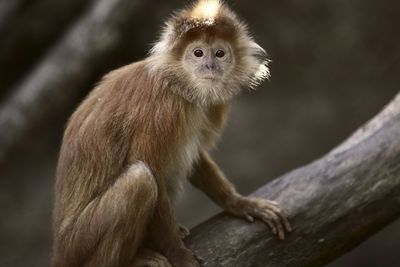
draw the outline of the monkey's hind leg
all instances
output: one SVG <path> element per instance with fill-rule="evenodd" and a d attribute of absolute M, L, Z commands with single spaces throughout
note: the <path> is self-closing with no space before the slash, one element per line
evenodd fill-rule
<path fill-rule="evenodd" d="M 153 250 L 145 248 L 140 248 L 138 252 L 135 257 L 134 263 L 133 263 L 132 267 L 172 267 L 167 258 L 159 253 Z"/>
<path fill-rule="evenodd" d="M 73 226 L 67 231 L 58 248 L 55 254 L 53 267 L 75 267 L 79 266 L 92 267 L 104 266 L 111 267 L 117 267 L 131 266 L 138 250 L 144 241 L 145 237 L 146 227 L 152 214 L 157 201 L 157 184 L 153 176 L 147 166 L 142 161 L 132 165 L 99 197 L 91 202 L 76 219 Z"/>

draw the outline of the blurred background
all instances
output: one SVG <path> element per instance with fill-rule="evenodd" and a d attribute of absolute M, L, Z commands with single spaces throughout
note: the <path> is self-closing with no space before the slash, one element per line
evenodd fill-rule
<path fill-rule="evenodd" d="M 294 168 L 310 162 L 326 153 L 379 111 L 400 90 L 400 1 L 332 0 L 287 1 L 257 0 L 227 0 L 228 4 L 247 22 L 258 43 L 267 50 L 272 60 L 270 67 L 272 77 L 255 91 L 245 92 L 236 99 L 225 133 L 214 155 L 216 160 L 241 193 L 247 194 L 268 181 Z M 51 216 L 53 201 L 54 174 L 62 135 L 67 119 L 83 98 L 103 75 L 113 69 L 143 58 L 156 39 L 163 21 L 176 9 L 186 5 L 188 1 L 107 0 L 0 0 L 0 210 L 0 266 L 49 266 L 51 253 Z M 400 221 L 396 221 L 352 251 L 331 263 L 329 267 L 399 267 Z M 191 227 L 220 211 L 211 201 L 188 185 L 188 190 L 177 204 L 179 221 Z"/>

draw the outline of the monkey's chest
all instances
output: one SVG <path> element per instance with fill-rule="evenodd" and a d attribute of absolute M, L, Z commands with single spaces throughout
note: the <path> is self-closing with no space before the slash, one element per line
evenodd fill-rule
<path fill-rule="evenodd" d="M 186 180 L 190 176 L 199 157 L 200 151 L 201 149 L 205 149 L 214 143 L 215 138 L 217 137 L 220 129 L 214 126 L 205 112 L 199 109 L 197 112 L 192 113 L 190 122 L 186 128 L 185 136 L 172 151 L 175 151 L 168 168 L 166 180 L 167 182 L 167 189 L 171 197 L 175 197 L 182 190 Z"/>
<path fill-rule="evenodd" d="M 191 173 L 194 165 L 198 158 L 201 145 L 201 137 L 197 135 L 192 135 L 182 142 L 180 146 L 177 148 L 176 153 L 173 158 L 174 159 L 170 164 L 168 170 L 166 179 L 167 183 L 167 189 L 170 196 L 174 198 L 182 191 L 186 180 Z"/>

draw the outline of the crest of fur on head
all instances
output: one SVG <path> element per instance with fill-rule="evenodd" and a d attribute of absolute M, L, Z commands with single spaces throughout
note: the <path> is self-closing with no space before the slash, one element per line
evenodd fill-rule
<path fill-rule="evenodd" d="M 264 49 L 257 44 L 249 34 L 246 24 L 239 20 L 235 13 L 219 0 L 200 0 L 188 8 L 181 10 L 176 13 L 167 21 L 159 40 L 150 51 L 152 66 L 153 71 L 162 71 L 164 77 L 168 77 L 167 85 L 189 101 L 205 105 L 223 103 L 229 100 L 239 92 L 241 87 L 253 88 L 260 84 L 264 79 L 269 77 L 268 60 Z M 191 42 L 201 38 L 220 38 L 228 42 L 232 46 L 234 57 L 234 67 L 231 73 L 222 77 L 220 81 L 210 84 L 203 84 L 185 74 L 182 68 L 181 59 L 187 45 Z M 182 88 L 183 83 L 187 85 Z"/>

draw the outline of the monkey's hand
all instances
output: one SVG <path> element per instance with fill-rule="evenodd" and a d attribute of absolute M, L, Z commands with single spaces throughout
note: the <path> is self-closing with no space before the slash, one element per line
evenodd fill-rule
<path fill-rule="evenodd" d="M 225 210 L 230 213 L 237 216 L 242 217 L 251 222 L 256 218 L 260 219 L 270 226 L 273 234 L 278 236 L 279 239 L 283 240 L 285 237 L 285 230 L 289 232 L 293 229 L 292 228 L 288 220 L 286 215 L 276 202 L 265 199 L 251 197 L 235 196 L 234 200 L 228 202 L 230 203 L 225 206 Z"/>

